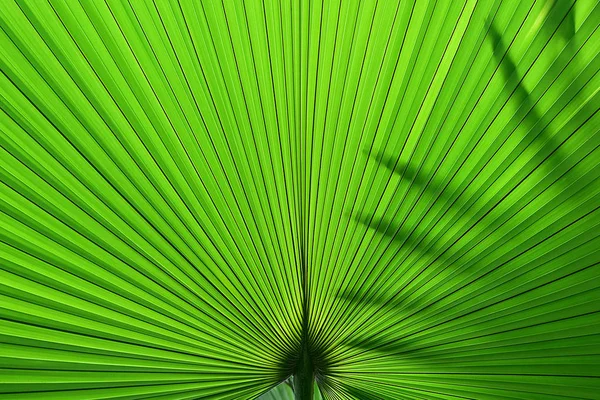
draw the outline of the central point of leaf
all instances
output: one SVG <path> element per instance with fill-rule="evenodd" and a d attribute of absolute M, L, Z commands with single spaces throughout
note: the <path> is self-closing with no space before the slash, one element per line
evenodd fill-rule
<path fill-rule="evenodd" d="M 312 400 L 313 396 L 314 378 L 315 374 L 313 362 L 311 358 L 307 343 L 305 341 L 301 347 L 301 352 L 296 367 L 294 378 L 294 391 L 296 400 Z"/>
<path fill-rule="evenodd" d="M 312 400 L 314 395 L 315 381 L 320 384 L 325 382 L 327 372 L 327 363 L 322 350 L 316 346 L 312 345 L 310 340 L 305 337 L 300 344 L 299 352 L 293 372 L 293 385 L 296 400 Z"/>

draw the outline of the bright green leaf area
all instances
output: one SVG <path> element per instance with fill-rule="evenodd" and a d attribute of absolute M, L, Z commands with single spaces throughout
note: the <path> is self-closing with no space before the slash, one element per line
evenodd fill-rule
<path fill-rule="evenodd" d="M 282 383 L 274 388 L 268 392 L 259 397 L 258 400 L 294 400 L 294 393 L 292 387 L 286 383 Z"/>
<path fill-rule="evenodd" d="M 0 399 L 321 399 L 597 399 L 600 395 L 600 5 L 597 0 L 200 0 L 0 0 Z"/>

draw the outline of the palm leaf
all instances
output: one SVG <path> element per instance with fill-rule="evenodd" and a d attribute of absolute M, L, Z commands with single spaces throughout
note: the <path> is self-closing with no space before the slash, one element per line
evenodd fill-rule
<path fill-rule="evenodd" d="M 329 1 L 3 0 L 0 13 L 0 399 L 236 399 L 293 397 L 335 399 L 543 399 L 594 398 L 600 389 L 600 251 L 600 134 L 599 129 L 600 7 L 596 1 L 531 0 Z"/>

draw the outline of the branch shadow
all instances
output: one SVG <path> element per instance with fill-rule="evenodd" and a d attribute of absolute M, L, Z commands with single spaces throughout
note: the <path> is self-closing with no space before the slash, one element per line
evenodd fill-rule
<path fill-rule="evenodd" d="M 570 160 L 563 145 L 568 139 L 559 139 L 551 126 L 552 121 L 555 117 L 550 118 L 540 112 L 538 104 L 546 92 L 534 97 L 524 84 L 524 80 L 529 70 L 521 75 L 517 65 L 509 53 L 513 42 L 506 44 L 500 30 L 493 21 L 487 19 L 485 24 L 493 49 L 493 54 L 499 65 L 499 71 L 505 83 L 505 87 L 512 88 L 512 92 L 508 101 L 519 106 L 514 116 L 525 113 L 521 120 L 514 129 L 523 126 L 527 129 L 526 138 L 527 142 L 521 146 L 522 151 L 537 141 L 541 146 L 532 157 L 541 165 L 547 160 L 549 166 L 560 171 L 569 170 L 576 166 L 576 162 Z M 564 68 L 571 63 L 577 63 L 575 58 L 577 51 L 574 44 L 574 39 L 576 31 L 574 13 L 574 0 L 547 0 L 546 4 L 551 7 L 540 29 L 540 33 L 548 42 L 561 40 L 566 44 L 554 58 L 551 67 L 562 58 L 567 60 Z M 571 100 L 584 88 L 586 83 L 580 75 L 565 77 L 565 71 L 561 71 L 555 79 L 570 79 L 569 89 L 560 96 L 573 96 Z M 588 103 L 583 110 L 584 115 L 593 113 Z"/>
<path fill-rule="evenodd" d="M 533 97 L 524 84 L 516 63 L 512 59 L 499 29 L 490 21 L 485 21 L 489 39 L 493 47 L 493 54 L 499 64 L 499 70 L 506 86 L 513 89 L 511 101 L 518 103 L 518 111 L 524 115 L 517 125 L 527 127 L 526 147 L 537 141 L 541 144 L 535 155 L 537 167 L 552 164 L 552 169 L 547 175 L 554 181 L 573 169 L 577 163 L 572 161 L 564 152 L 563 141 L 559 141 L 545 125 L 551 122 L 536 107 L 539 100 Z M 424 343 L 422 339 L 417 339 L 401 333 L 401 326 L 396 326 L 391 336 L 378 333 L 371 335 L 355 332 L 345 344 L 348 348 L 344 362 L 384 358 L 415 366 L 435 365 L 437 359 L 448 359 L 448 353 L 442 349 L 436 350 L 435 342 Z M 424 256 L 436 256 L 434 264 L 429 264 L 426 278 L 434 279 L 442 269 L 456 277 L 471 273 L 469 269 L 454 265 L 437 241 L 437 235 L 414 235 L 416 227 L 408 228 L 395 222 L 394 218 L 386 215 L 379 217 L 371 213 L 354 213 L 350 216 L 359 224 L 375 230 L 400 248 L 405 248 Z M 366 289 L 353 287 L 339 294 L 338 298 L 347 303 L 349 307 L 361 308 L 370 307 L 374 309 L 372 316 L 390 315 L 390 320 L 407 325 L 409 316 L 433 306 L 428 296 L 413 296 L 421 287 L 407 289 L 411 284 L 394 293 L 380 293 L 381 289 L 392 288 L 385 282 L 378 282 Z M 460 194 L 456 198 L 455 191 L 459 189 L 439 180 L 427 172 L 408 164 L 399 162 L 398 158 L 380 152 L 367 154 L 410 186 L 408 190 L 420 190 L 435 193 L 437 199 L 462 212 L 459 218 L 469 219 L 474 218 L 470 211 L 474 203 Z M 566 43 L 562 53 L 575 53 L 573 42 L 576 30 L 572 1 L 559 1 L 551 4 L 551 10 L 540 29 L 549 37 L 557 33 Z M 363 392 L 359 389 L 345 388 L 348 394 L 360 399 L 378 398 L 375 394 Z M 579 76 L 571 77 L 571 87 L 584 87 L 585 83 Z M 483 226 L 486 235 L 495 235 L 490 226 Z M 520 271 L 511 283 L 519 285 Z M 389 264 L 386 268 L 400 268 Z M 575 97 L 579 91 L 568 94 Z"/>

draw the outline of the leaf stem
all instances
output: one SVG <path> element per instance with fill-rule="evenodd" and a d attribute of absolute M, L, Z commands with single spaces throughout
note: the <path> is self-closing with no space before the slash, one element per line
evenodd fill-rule
<path fill-rule="evenodd" d="M 305 341 L 302 346 L 302 351 L 297 365 L 297 369 L 294 378 L 294 392 L 296 400 L 313 400 L 314 382 L 314 372 L 312 363 L 306 343 Z"/>

